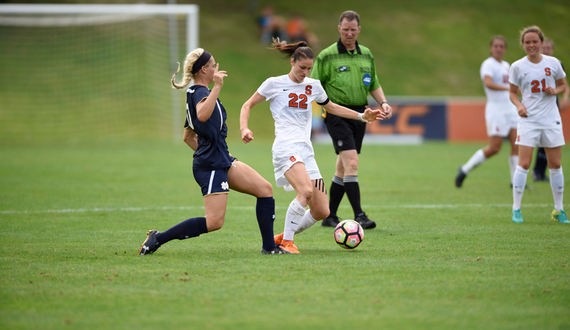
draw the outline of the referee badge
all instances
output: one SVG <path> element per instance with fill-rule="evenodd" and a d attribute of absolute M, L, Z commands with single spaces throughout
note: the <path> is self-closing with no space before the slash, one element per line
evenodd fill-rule
<path fill-rule="evenodd" d="M 365 86 L 369 86 L 371 83 L 371 79 L 372 81 L 371 75 L 369 73 L 365 73 L 367 74 L 364 74 L 363 79 L 363 83 Z"/>

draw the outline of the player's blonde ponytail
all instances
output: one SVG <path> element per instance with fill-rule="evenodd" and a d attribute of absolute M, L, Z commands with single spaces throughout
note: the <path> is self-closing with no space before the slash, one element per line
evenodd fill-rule
<path fill-rule="evenodd" d="M 173 88 L 178 89 L 182 89 L 189 85 L 194 76 L 192 72 L 193 65 L 204 52 L 204 49 L 198 48 L 193 51 L 189 53 L 186 57 L 184 64 L 183 73 L 184 73 L 183 77 L 182 82 L 178 84 L 175 82 L 175 78 L 176 74 L 180 71 L 180 63 L 178 63 L 178 69 L 172 77 L 171 82 Z"/>

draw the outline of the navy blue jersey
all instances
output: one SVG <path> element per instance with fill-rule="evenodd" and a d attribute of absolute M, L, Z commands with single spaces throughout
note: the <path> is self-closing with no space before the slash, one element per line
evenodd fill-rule
<path fill-rule="evenodd" d="M 200 122 L 197 117 L 197 111 L 196 107 L 199 102 L 210 95 L 210 91 L 207 87 L 200 85 L 194 85 L 187 90 L 187 102 L 186 121 L 184 127 L 189 127 L 197 134 L 198 146 L 194 154 L 193 169 L 204 170 L 224 169 L 231 167 L 231 159 L 226 142 L 227 132 L 227 127 L 225 123 L 227 116 L 225 109 L 218 98 L 216 101 L 216 105 L 209 119 L 205 122 Z"/>

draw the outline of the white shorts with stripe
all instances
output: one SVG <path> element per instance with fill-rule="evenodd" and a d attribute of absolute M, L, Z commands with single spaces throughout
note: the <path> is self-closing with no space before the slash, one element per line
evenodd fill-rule
<path fill-rule="evenodd" d="M 294 190 L 288 181 L 285 176 L 285 172 L 291 168 L 291 166 L 298 162 L 303 162 L 311 180 L 322 179 L 318 166 L 314 157 L 314 151 L 312 147 L 306 143 L 301 142 L 282 146 L 274 146 L 272 150 L 274 171 L 276 184 L 279 187 L 283 187 L 286 191 L 290 191 Z"/>

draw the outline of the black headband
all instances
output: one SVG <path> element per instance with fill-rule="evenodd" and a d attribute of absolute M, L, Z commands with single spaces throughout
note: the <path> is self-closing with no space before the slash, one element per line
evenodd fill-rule
<path fill-rule="evenodd" d="M 200 70 L 203 66 L 207 64 L 210 59 L 212 55 L 208 52 L 204 50 L 204 51 L 202 54 L 196 61 L 193 65 L 192 70 L 192 74 L 194 74 Z"/>

